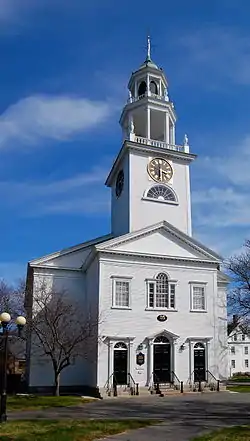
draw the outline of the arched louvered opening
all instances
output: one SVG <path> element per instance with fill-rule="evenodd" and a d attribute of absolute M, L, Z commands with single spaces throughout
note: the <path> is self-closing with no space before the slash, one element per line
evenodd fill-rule
<path fill-rule="evenodd" d="M 139 97 L 145 94 L 147 89 L 147 86 L 145 81 L 142 81 L 139 86 L 138 91 L 138 95 Z"/>
<path fill-rule="evenodd" d="M 158 88 L 156 83 L 154 82 L 156 81 L 151 81 L 150 84 L 150 92 L 153 94 L 158 95 Z"/>

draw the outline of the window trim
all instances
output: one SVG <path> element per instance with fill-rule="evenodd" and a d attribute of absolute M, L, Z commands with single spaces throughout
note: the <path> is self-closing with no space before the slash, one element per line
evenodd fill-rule
<path fill-rule="evenodd" d="M 190 283 L 189 281 L 190 287 L 190 312 L 199 313 L 206 313 L 207 311 L 207 295 L 206 290 L 207 282 L 205 282 L 191 281 Z M 193 288 L 195 287 L 199 287 L 204 288 L 204 309 L 194 309 L 193 306 Z"/>
<path fill-rule="evenodd" d="M 244 362 L 244 366 L 245 368 L 249 368 L 249 359 L 245 359 Z"/>
<path fill-rule="evenodd" d="M 236 361 L 237 360 L 233 359 L 231 361 L 231 367 L 232 369 L 236 369 Z"/>
<path fill-rule="evenodd" d="M 111 309 L 131 310 L 131 283 L 132 277 L 120 276 L 111 276 L 112 284 L 112 304 Z M 127 282 L 129 287 L 128 306 L 122 306 L 116 305 L 116 282 Z"/>
<path fill-rule="evenodd" d="M 244 355 L 249 355 L 249 347 L 248 346 L 244 346 Z"/>
<path fill-rule="evenodd" d="M 230 353 L 231 355 L 235 355 L 236 350 L 235 352 L 235 346 L 231 346 L 230 349 Z"/>
<path fill-rule="evenodd" d="M 164 311 L 175 312 L 177 311 L 176 304 L 176 292 L 177 280 L 172 280 L 168 278 L 168 303 L 170 305 L 171 288 L 171 284 L 175 286 L 175 307 L 173 308 L 167 307 L 169 308 L 163 307 L 159 307 L 155 306 L 156 298 L 156 289 L 155 289 L 157 281 L 156 277 L 152 279 L 147 279 L 145 280 L 146 288 L 146 305 L 145 310 L 150 311 Z M 149 286 L 151 283 L 154 284 L 154 306 L 152 307 L 148 306 L 150 305 L 149 298 Z M 168 276 L 165 272 L 164 274 L 168 277 Z M 157 275 L 161 273 L 161 272 L 157 274 Z"/>

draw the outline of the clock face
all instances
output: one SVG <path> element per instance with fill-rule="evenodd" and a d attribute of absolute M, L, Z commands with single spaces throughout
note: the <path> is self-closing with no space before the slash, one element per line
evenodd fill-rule
<path fill-rule="evenodd" d="M 124 183 L 124 174 L 123 170 L 120 170 L 117 176 L 116 183 L 116 195 L 118 198 L 121 194 L 123 189 Z"/>
<path fill-rule="evenodd" d="M 165 159 L 161 158 L 154 158 L 149 162 L 148 167 L 148 173 L 149 175 L 154 181 L 159 182 L 166 183 L 172 178 L 173 174 L 173 170 L 171 166 Z"/>

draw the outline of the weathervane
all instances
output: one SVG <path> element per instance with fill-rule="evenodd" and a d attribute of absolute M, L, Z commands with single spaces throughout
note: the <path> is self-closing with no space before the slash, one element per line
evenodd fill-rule
<path fill-rule="evenodd" d="M 149 35 L 147 38 L 147 59 L 150 60 L 151 58 L 151 40 Z"/>

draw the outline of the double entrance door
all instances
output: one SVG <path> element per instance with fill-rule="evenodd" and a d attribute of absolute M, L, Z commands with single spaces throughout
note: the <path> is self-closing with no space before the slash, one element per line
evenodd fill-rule
<path fill-rule="evenodd" d="M 154 382 L 157 383 L 157 382 L 162 383 L 169 383 L 171 380 L 171 347 L 170 343 L 167 339 L 163 339 L 165 340 L 161 342 L 155 342 L 154 345 L 154 361 L 153 359 L 154 365 Z"/>

